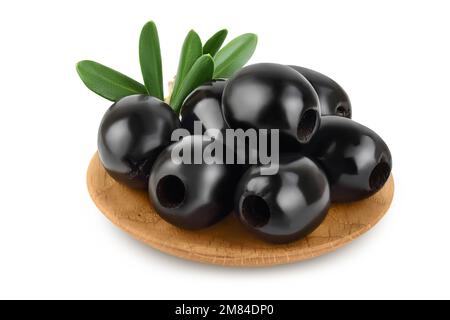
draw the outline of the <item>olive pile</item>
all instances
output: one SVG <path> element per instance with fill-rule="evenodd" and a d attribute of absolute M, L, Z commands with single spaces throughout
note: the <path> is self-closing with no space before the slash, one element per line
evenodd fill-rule
<path fill-rule="evenodd" d="M 305 68 L 266 63 L 246 66 L 227 80 L 214 80 L 198 87 L 183 102 L 179 118 L 168 104 L 156 98 L 142 94 L 125 97 L 112 105 L 101 122 L 98 138 L 99 156 L 104 167 L 114 179 L 133 188 L 147 189 L 152 205 L 163 219 L 181 228 L 192 229 L 206 228 L 219 221 L 232 211 L 247 228 L 265 240 L 276 243 L 286 243 L 302 238 L 314 230 L 325 218 L 331 202 L 345 202 L 361 200 L 372 195 L 381 189 L 389 177 L 392 166 L 391 154 L 385 142 L 373 131 L 351 119 L 352 111 L 348 96 L 337 83 L 325 75 Z M 201 122 L 202 130 L 217 129 L 222 133 L 227 129 L 279 129 L 279 171 L 273 175 L 261 175 L 260 165 L 212 163 L 199 164 L 174 162 L 171 156 L 174 150 L 205 149 L 216 140 L 206 135 L 194 135 L 195 121 Z M 176 142 L 171 142 L 171 133 L 178 128 L 186 128 L 191 134 Z"/>

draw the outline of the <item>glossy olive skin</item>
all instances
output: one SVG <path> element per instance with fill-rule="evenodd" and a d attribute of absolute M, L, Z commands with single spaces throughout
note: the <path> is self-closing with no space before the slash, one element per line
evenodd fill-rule
<path fill-rule="evenodd" d="M 322 118 L 321 126 L 316 134 L 304 150 L 305 154 L 314 159 L 323 168 L 329 179 L 332 202 L 347 202 L 359 200 L 369 197 L 381 189 L 389 177 L 392 166 L 392 158 L 389 148 L 379 135 L 370 129 L 350 119 L 336 116 L 328 116 Z"/>
<path fill-rule="evenodd" d="M 331 115 L 341 116 L 348 118 L 352 118 L 352 109 L 350 100 L 347 94 L 341 86 L 337 82 L 325 75 L 316 71 L 303 67 L 290 65 L 290 67 L 301 73 L 311 84 L 315 90 L 320 100 L 320 108 L 322 116 Z"/>
<path fill-rule="evenodd" d="M 248 170 L 241 179 L 237 188 L 235 198 L 235 210 L 240 221 L 251 231 L 266 241 L 274 243 L 288 243 L 304 237 L 316 229 L 326 217 L 330 203 L 330 192 L 327 178 L 320 168 L 311 160 L 305 157 L 297 155 L 285 155 L 280 161 L 279 172 L 275 175 L 265 176 L 261 175 L 259 167 L 253 167 Z"/>
<path fill-rule="evenodd" d="M 248 66 L 242 69 L 229 79 L 225 88 L 222 101 L 223 114 L 227 123 L 231 128 L 254 129 L 280 129 L 280 144 L 283 150 L 289 150 L 289 146 L 305 143 L 312 137 L 320 122 L 319 105 L 319 99 L 311 84 L 300 74 L 289 66 L 267 63 L 261 63 Z"/>
<path fill-rule="evenodd" d="M 231 212 L 235 187 L 242 173 L 238 166 L 221 164 L 194 164 L 192 160 L 190 164 L 174 162 L 171 157 L 172 152 L 180 153 L 180 149 L 185 150 L 190 150 L 191 155 L 194 154 L 194 147 L 204 151 L 211 142 L 211 138 L 204 136 L 187 136 L 178 142 L 171 145 L 163 151 L 155 162 L 149 181 L 149 197 L 158 214 L 165 220 L 174 225 L 186 229 L 200 229 L 205 228 L 219 221 Z"/>
<path fill-rule="evenodd" d="M 226 80 L 214 80 L 199 87 L 195 90 L 187 97 L 182 106 L 180 116 L 181 114 L 181 127 L 187 129 L 192 134 L 196 134 L 194 131 L 194 122 L 199 121 L 202 125 L 202 130 L 201 134 L 205 134 L 206 130 L 211 129 L 215 129 L 219 130 L 223 133 L 228 128 L 229 128 L 224 119 L 222 113 L 221 104 L 223 92 L 226 84 Z"/>
<path fill-rule="evenodd" d="M 102 119 L 98 133 L 98 149 L 101 162 L 109 174 L 116 180 L 132 188 L 141 189 L 147 189 L 148 179 L 154 161 L 164 147 L 171 143 L 171 135 L 173 130 L 179 128 L 180 124 L 177 116 L 168 105 L 156 98 L 144 95 L 134 95 L 126 97 L 115 103 L 108 109 Z"/>

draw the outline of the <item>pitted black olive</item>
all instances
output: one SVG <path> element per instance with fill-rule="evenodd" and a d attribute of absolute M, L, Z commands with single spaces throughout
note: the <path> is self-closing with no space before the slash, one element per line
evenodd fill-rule
<path fill-rule="evenodd" d="M 226 84 L 226 80 L 215 80 L 199 87 L 190 94 L 183 104 L 181 110 L 181 126 L 186 129 L 192 134 L 196 134 L 194 131 L 194 124 L 196 120 L 202 124 L 202 135 L 209 129 L 215 129 L 220 130 L 224 135 L 224 132 L 228 127 L 223 117 L 222 113 L 221 104 L 223 92 Z"/>
<path fill-rule="evenodd" d="M 319 105 L 319 99 L 311 84 L 300 74 L 289 66 L 265 63 L 248 66 L 239 71 L 228 81 L 223 94 L 222 105 L 224 117 L 228 125 L 234 129 L 239 128 L 246 129 L 250 128 L 259 129 L 280 129 L 280 147 L 285 150 L 284 146 L 295 145 L 308 142 L 315 132 L 320 122 Z"/>
<path fill-rule="evenodd" d="M 289 66 L 292 68 L 301 73 L 312 85 L 319 97 L 321 114 L 324 116 L 329 115 L 335 115 L 350 118 L 352 117 L 352 110 L 350 100 L 347 94 L 341 86 L 337 82 L 325 75 L 316 71 L 307 68 L 296 66 Z"/>
<path fill-rule="evenodd" d="M 180 126 L 179 121 L 176 115 L 168 105 L 156 98 L 144 95 L 132 95 L 124 98 L 113 104 L 106 112 L 101 122 L 98 134 L 98 148 L 100 160 L 107 171 L 114 179 L 132 188 L 145 189 L 148 183 L 148 178 L 154 161 L 164 147 L 170 144 L 172 131 Z"/>
<path fill-rule="evenodd" d="M 211 148 L 213 143 L 219 143 L 218 139 L 212 142 L 210 137 L 202 136 L 187 136 L 178 142 L 171 145 L 164 150 L 155 162 L 149 181 L 149 196 L 154 207 L 158 213 L 163 219 L 176 226 L 187 229 L 199 229 L 207 227 L 219 221 L 231 212 L 233 204 L 233 193 L 241 175 L 241 170 L 239 166 L 214 163 L 210 162 L 215 158 L 220 159 L 214 152 L 205 152 L 206 148 Z M 212 157 L 206 157 L 201 164 L 197 164 L 178 161 L 173 161 L 172 154 L 180 155 L 188 159 L 195 154 L 195 150 L 199 150 L 201 154 L 208 154 Z"/>
<path fill-rule="evenodd" d="M 328 182 L 326 176 L 318 166 L 308 158 L 296 155 L 286 155 L 281 159 L 278 174 L 263 176 L 259 167 L 251 167 L 240 180 L 235 197 L 235 210 L 241 222 L 258 236 L 270 242 L 277 243 L 285 243 L 297 240 L 307 235 L 317 228 L 326 216 L 330 203 L 330 195 Z"/>
<path fill-rule="evenodd" d="M 316 134 L 304 150 L 305 154 L 314 159 L 322 166 L 329 179 L 332 201 L 339 202 L 346 202 L 360 200 L 372 195 L 381 189 L 389 178 L 392 166 L 392 159 L 390 151 L 385 142 L 372 130 L 350 119 L 335 116 L 322 117 L 322 123 Z"/>

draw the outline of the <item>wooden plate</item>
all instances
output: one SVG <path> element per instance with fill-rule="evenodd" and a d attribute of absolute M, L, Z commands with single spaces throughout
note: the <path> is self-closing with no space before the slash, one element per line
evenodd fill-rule
<path fill-rule="evenodd" d="M 274 245 L 263 242 L 243 228 L 232 214 L 218 225 L 199 231 L 186 231 L 170 225 L 158 216 L 149 201 L 146 192 L 129 189 L 110 178 L 102 166 L 96 153 L 90 164 L 87 173 L 87 183 L 89 192 L 97 207 L 116 225 L 137 239 L 161 251 L 186 259 L 202 262 L 230 266 L 266 266 L 290 263 L 313 258 L 332 251 L 350 242 L 373 227 L 384 215 L 388 209 L 393 198 L 394 188 L 392 175 L 383 189 L 373 196 L 365 200 L 348 204 L 336 204 L 331 207 L 328 215 L 322 225 L 306 238 L 287 245 Z"/>

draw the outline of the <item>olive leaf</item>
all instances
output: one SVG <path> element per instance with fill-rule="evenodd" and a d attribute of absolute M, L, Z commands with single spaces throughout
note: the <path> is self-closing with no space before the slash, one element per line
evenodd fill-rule
<path fill-rule="evenodd" d="M 202 54 L 202 45 L 201 40 L 197 33 L 193 30 L 191 30 L 186 37 L 183 44 L 180 57 L 178 68 L 172 93 L 171 102 L 172 104 L 173 98 L 177 96 L 184 79 L 196 61 Z"/>
<path fill-rule="evenodd" d="M 85 60 L 77 63 L 76 69 L 81 79 L 88 88 L 99 95 L 111 101 L 117 101 L 126 96 L 137 94 L 146 94 L 147 92 L 145 86 L 138 82 L 121 73 L 94 61 Z"/>
<path fill-rule="evenodd" d="M 212 58 L 209 54 L 205 54 L 196 60 L 194 64 L 184 79 L 176 95 L 173 95 L 171 105 L 174 110 L 178 113 L 180 109 L 183 102 L 189 94 L 199 86 L 203 84 L 208 81 L 212 80 L 214 69 L 214 62 Z"/>
<path fill-rule="evenodd" d="M 257 42 L 257 35 L 250 33 L 244 34 L 232 40 L 217 53 L 214 59 L 215 65 L 214 78 L 227 78 L 231 76 L 238 70 L 246 64 L 253 54 L 256 48 Z"/>
<path fill-rule="evenodd" d="M 139 41 L 139 54 L 141 70 L 145 85 L 149 94 L 162 100 L 164 99 L 163 80 L 161 56 L 160 46 L 157 28 L 154 22 L 150 20 L 142 29 Z"/>
<path fill-rule="evenodd" d="M 223 44 L 229 32 L 225 29 L 223 29 L 214 34 L 211 38 L 209 38 L 203 47 L 203 54 L 209 54 L 213 57 L 215 56 Z"/>

